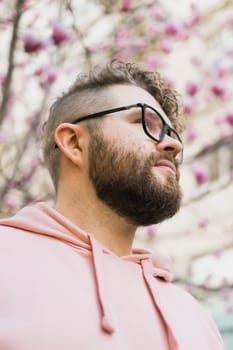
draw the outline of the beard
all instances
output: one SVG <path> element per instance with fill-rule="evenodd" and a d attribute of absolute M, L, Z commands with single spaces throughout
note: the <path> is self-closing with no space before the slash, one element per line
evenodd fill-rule
<path fill-rule="evenodd" d="M 121 217 L 125 218 L 132 224 L 138 226 L 145 226 L 159 223 L 173 216 L 180 208 L 182 196 L 181 190 L 179 184 L 179 176 L 178 169 L 176 178 L 172 173 L 164 174 L 167 180 L 163 181 L 152 172 L 152 167 L 161 159 L 167 159 L 174 163 L 174 158 L 166 152 L 153 153 L 151 156 L 143 160 L 140 156 L 140 150 L 135 148 L 135 150 L 131 151 L 122 146 L 120 147 L 104 140 L 104 136 L 95 130 L 95 134 L 91 136 L 89 147 L 89 176 L 95 189 L 98 198 L 106 204 Z"/>

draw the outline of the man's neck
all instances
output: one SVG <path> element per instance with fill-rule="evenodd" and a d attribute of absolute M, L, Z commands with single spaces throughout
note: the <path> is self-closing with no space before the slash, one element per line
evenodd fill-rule
<path fill-rule="evenodd" d="M 77 200 L 73 197 L 72 199 L 68 196 L 58 197 L 56 204 L 55 209 L 82 229 L 90 233 L 102 244 L 118 256 L 124 256 L 132 253 L 132 246 L 136 228 L 136 226 L 129 223 L 125 218 L 121 217 L 96 197 L 89 200 L 86 195 L 84 200 L 80 194 Z"/>

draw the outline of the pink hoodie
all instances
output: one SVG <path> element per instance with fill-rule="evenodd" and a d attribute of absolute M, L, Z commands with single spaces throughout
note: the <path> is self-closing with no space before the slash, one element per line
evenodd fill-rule
<path fill-rule="evenodd" d="M 162 257 L 143 251 L 136 251 L 130 256 L 119 257 L 104 247 L 90 234 L 82 230 L 56 211 L 43 203 L 21 209 L 13 218 L 0 220 L 0 350 L 142 350 L 224 350 L 223 343 L 215 324 L 207 313 L 194 298 L 183 290 L 170 283 L 169 261 Z"/>

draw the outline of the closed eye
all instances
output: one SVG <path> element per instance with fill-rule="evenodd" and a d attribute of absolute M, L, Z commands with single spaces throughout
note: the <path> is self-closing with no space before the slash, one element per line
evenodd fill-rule
<path fill-rule="evenodd" d="M 141 117 L 136 119 L 132 122 L 136 124 L 139 123 L 141 124 L 142 122 L 142 118 Z"/>

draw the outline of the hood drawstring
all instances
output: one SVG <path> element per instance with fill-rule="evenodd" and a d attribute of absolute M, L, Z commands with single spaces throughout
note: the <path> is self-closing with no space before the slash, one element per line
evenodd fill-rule
<path fill-rule="evenodd" d="M 88 235 L 91 247 L 92 253 L 93 262 L 94 274 L 96 285 L 97 299 L 99 303 L 101 316 L 101 327 L 103 331 L 111 335 L 115 332 L 114 324 L 108 305 L 106 301 L 107 296 L 104 290 L 105 283 L 103 279 L 104 277 L 104 272 L 102 271 L 104 255 L 102 246 L 90 235 Z M 152 258 L 147 256 L 148 257 L 140 257 L 138 263 L 142 266 L 143 275 L 146 285 L 153 299 L 154 303 L 156 307 L 159 311 L 167 327 L 168 332 L 168 336 L 169 346 L 173 349 L 178 350 L 178 345 L 171 328 L 167 319 L 166 314 L 162 308 L 162 303 L 159 302 L 158 290 L 154 290 L 155 277 L 161 277 L 166 281 L 170 281 L 170 275 L 169 271 L 155 267 L 153 263 Z"/>
<path fill-rule="evenodd" d="M 159 311 L 161 316 L 163 319 L 168 331 L 168 337 L 169 347 L 174 350 L 178 350 L 178 346 L 177 341 L 175 337 L 167 319 L 165 310 L 163 310 L 163 306 L 162 308 L 163 303 L 160 303 L 158 292 L 158 290 L 155 290 L 153 286 L 155 285 L 155 281 L 156 281 L 155 277 L 162 277 L 165 281 L 169 281 L 170 279 L 170 273 L 165 270 L 160 269 L 153 266 L 153 263 L 151 257 L 146 257 L 148 258 L 142 258 L 140 262 L 142 268 L 144 280 L 145 280 L 147 287 L 153 299 L 153 301 L 156 307 Z"/>
<path fill-rule="evenodd" d="M 88 235 L 92 251 L 94 274 L 96 286 L 97 299 L 99 303 L 101 316 L 101 327 L 103 331 L 111 335 L 115 332 L 114 324 L 108 305 L 106 301 L 107 296 L 104 288 L 105 284 L 103 279 L 104 277 L 104 273 L 102 269 L 104 265 L 103 261 L 104 257 L 103 250 L 102 246 L 90 235 Z M 158 292 L 158 290 L 154 290 L 155 281 L 155 277 L 161 277 L 166 281 L 170 281 L 170 275 L 169 271 L 155 267 L 153 263 L 152 258 L 147 256 L 148 257 L 140 257 L 138 263 L 142 266 L 143 275 L 146 285 L 152 297 L 154 303 L 156 307 L 159 311 L 166 325 L 168 332 L 168 337 L 169 345 L 173 350 L 178 350 L 178 345 L 171 328 L 167 319 L 165 310 L 162 310 L 163 303 L 160 303 Z"/>
<path fill-rule="evenodd" d="M 109 311 L 106 301 L 106 293 L 103 291 L 104 281 L 102 281 L 102 276 L 103 278 L 104 274 L 101 270 L 103 263 L 103 255 L 102 248 L 94 238 L 92 238 L 89 234 L 89 239 L 92 250 L 93 262 L 94 273 L 96 285 L 97 298 L 99 303 L 101 315 L 101 326 L 104 331 L 109 334 L 113 334 L 115 331 L 113 324 L 112 318 Z"/>

